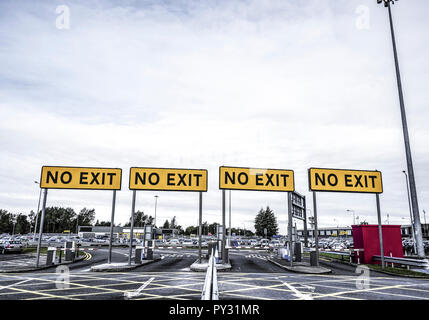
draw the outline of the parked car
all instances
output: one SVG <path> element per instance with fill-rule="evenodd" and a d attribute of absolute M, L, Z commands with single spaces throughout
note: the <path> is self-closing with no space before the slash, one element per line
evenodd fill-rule
<path fill-rule="evenodd" d="M 0 244 L 0 249 L 2 253 L 2 254 L 6 254 L 8 252 L 16 252 L 21 253 L 23 250 L 23 245 L 21 241 L 11 240 L 9 241 L 1 241 Z"/>
<path fill-rule="evenodd" d="M 193 246 L 194 244 L 193 240 L 189 239 L 184 239 L 182 243 L 183 246 Z"/>
<path fill-rule="evenodd" d="M 262 247 L 263 246 L 268 246 L 269 244 L 269 240 L 267 239 L 262 239 L 259 241 L 259 245 Z"/>
<path fill-rule="evenodd" d="M 276 248 L 280 247 L 280 241 L 278 240 L 273 240 L 269 242 L 269 247 L 272 248 Z"/>
<path fill-rule="evenodd" d="M 179 240 L 177 239 L 171 239 L 167 241 L 167 244 L 170 245 L 179 245 L 181 244 Z"/>

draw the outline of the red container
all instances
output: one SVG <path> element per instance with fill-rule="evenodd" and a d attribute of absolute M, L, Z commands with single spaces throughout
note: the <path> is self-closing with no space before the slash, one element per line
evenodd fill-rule
<path fill-rule="evenodd" d="M 355 249 L 363 249 L 363 252 L 359 252 L 360 263 L 367 264 L 378 264 L 381 262 L 373 262 L 372 258 L 375 255 L 381 255 L 378 225 L 353 225 L 352 229 Z M 384 255 L 389 256 L 403 258 L 403 251 L 400 225 L 382 225 Z M 357 256 L 355 253 L 355 261 L 357 264 Z"/>

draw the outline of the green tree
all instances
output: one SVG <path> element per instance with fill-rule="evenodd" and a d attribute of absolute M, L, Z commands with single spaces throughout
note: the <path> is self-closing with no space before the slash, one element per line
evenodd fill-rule
<path fill-rule="evenodd" d="M 101 221 L 101 223 L 98 219 L 94 225 L 95 226 L 110 226 L 111 222 L 110 224 L 110 221 Z M 114 225 L 115 227 L 115 224 Z"/>
<path fill-rule="evenodd" d="M 43 228 L 44 232 L 49 233 L 61 233 L 65 230 L 75 230 L 76 226 L 76 212 L 72 208 L 54 207 L 48 207 L 45 211 L 45 219 Z M 39 219 L 39 225 L 41 219 Z"/>
<path fill-rule="evenodd" d="M 92 225 L 95 218 L 95 209 L 91 209 L 83 208 L 79 213 L 76 219 L 77 221 L 77 225 L 82 226 L 88 226 Z"/>
<path fill-rule="evenodd" d="M 27 215 L 19 214 L 16 216 L 16 220 L 15 231 L 14 229 L 15 234 L 25 234 L 30 232 L 30 227 L 31 225 L 27 217 Z"/>
<path fill-rule="evenodd" d="M 143 211 L 136 211 L 134 215 L 134 226 L 137 227 L 143 227 L 148 224 L 152 224 L 152 223 L 154 219 L 152 216 L 145 215 Z M 131 226 L 131 222 L 127 222 L 124 226 L 125 227 L 129 227 Z"/>
<path fill-rule="evenodd" d="M 279 232 L 278 231 L 278 225 L 273 211 L 267 206 L 268 207 L 264 210 L 262 207 L 261 209 L 255 218 L 254 224 L 256 232 L 256 235 L 260 236 L 264 236 L 271 237 Z M 267 234 L 265 236 L 265 229 L 267 230 Z"/>
<path fill-rule="evenodd" d="M 170 224 L 168 220 L 166 220 L 163 225 L 164 230 L 165 229 L 169 229 L 170 228 Z"/>
<path fill-rule="evenodd" d="M 12 231 L 13 225 L 12 214 L 10 213 L 6 210 L 1 210 L 0 208 L 0 233 L 11 233 Z"/>

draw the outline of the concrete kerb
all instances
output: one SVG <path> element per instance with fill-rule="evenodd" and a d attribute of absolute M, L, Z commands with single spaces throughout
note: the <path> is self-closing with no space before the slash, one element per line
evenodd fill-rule
<path fill-rule="evenodd" d="M 299 265 L 291 267 L 289 266 L 284 265 L 272 259 L 268 259 L 266 260 L 286 270 L 291 272 L 307 274 L 325 274 L 332 273 L 332 270 L 327 268 L 321 267 L 316 267 Z"/>
<path fill-rule="evenodd" d="M 20 269 L 4 270 L 0 270 L 0 273 L 20 273 L 31 272 L 53 268 L 64 265 L 67 265 L 80 262 L 84 260 L 86 258 L 83 256 L 76 258 L 75 261 L 67 261 L 60 263 L 51 265 L 47 265 L 38 267 L 26 268 Z"/>
<path fill-rule="evenodd" d="M 204 259 L 202 259 L 202 264 L 198 263 L 198 258 L 190 267 L 191 270 L 195 272 L 206 272 L 208 267 L 208 260 Z M 219 271 L 229 271 L 231 268 L 232 270 L 232 265 L 229 263 L 225 263 L 223 264 L 216 264 L 216 270 Z"/>
<path fill-rule="evenodd" d="M 91 271 L 94 272 L 121 272 L 133 270 L 140 267 L 156 262 L 162 259 L 160 255 L 152 260 L 143 260 L 141 264 L 137 264 L 133 263 L 129 266 L 127 262 L 121 263 L 113 263 L 109 264 L 107 263 L 99 265 L 93 266 L 91 267 Z"/>

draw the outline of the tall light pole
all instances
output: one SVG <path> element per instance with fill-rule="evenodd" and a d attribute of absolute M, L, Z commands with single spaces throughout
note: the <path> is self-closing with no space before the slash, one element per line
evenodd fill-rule
<path fill-rule="evenodd" d="M 314 240 L 314 216 L 308 216 L 308 221 L 310 225 L 312 232 L 312 243 Z M 311 209 L 306 209 L 306 211 L 310 211 L 310 215 L 311 213 Z"/>
<path fill-rule="evenodd" d="M 355 211 L 353 210 L 346 209 L 348 210 L 345 211 L 349 212 L 353 212 L 353 224 L 357 223 L 354 221 L 356 221 L 355 218 Z"/>
<path fill-rule="evenodd" d="M 39 194 L 38 207 L 36 213 L 36 217 L 34 229 L 33 241 L 35 241 L 36 235 L 37 226 L 39 213 L 41 197 L 42 192 L 42 188 L 38 188 L 40 189 Z M 40 185 L 41 184 L 37 181 L 35 181 L 33 182 Z"/>
<path fill-rule="evenodd" d="M 409 187 L 408 178 L 407 174 L 405 170 L 403 170 L 404 176 L 405 174 L 407 189 L 407 194 L 409 207 L 410 217 L 410 221 L 412 234 L 414 250 L 417 254 L 416 239 L 415 228 L 412 210 L 410 196 Z"/>
<path fill-rule="evenodd" d="M 399 96 L 400 108 L 406 155 L 407 164 L 407 168 L 409 179 L 410 191 L 415 230 L 417 250 L 418 256 L 423 257 L 425 256 L 420 218 L 419 213 L 417 194 L 415 182 L 415 178 L 412 160 L 411 150 L 409 138 L 405 107 L 399 66 L 395 35 L 394 31 L 392 14 L 391 9 L 391 3 L 394 4 L 394 0 L 377 0 L 377 3 L 384 3 L 384 6 L 388 9 L 392 41 L 395 64 L 396 69 L 397 83 Z"/>
<path fill-rule="evenodd" d="M 156 195 L 154 196 L 155 200 L 155 204 L 154 219 L 154 226 L 156 229 L 156 217 L 157 207 L 157 203 L 158 195 Z"/>
<path fill-rule="evenodd" d="M 12 237 L 14 234 L 15 230 L 15 226 L 17 222 L 17 218 L 18 216 L 14 214 L 13 214 L 12 218 L 13 224 Z"/>

